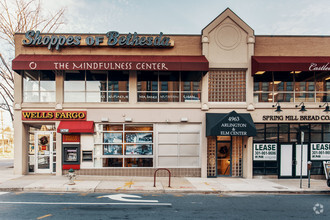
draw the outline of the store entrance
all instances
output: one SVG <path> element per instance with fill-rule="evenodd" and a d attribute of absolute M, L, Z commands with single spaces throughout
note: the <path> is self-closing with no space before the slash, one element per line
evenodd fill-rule
<path fill-rule="evenodd" d="M 295 144 L 291 143 L 289 144 L 281 144 L 280 147 L 280 178 L 291 178 L 300 177 L 301 169 L 301 164 L 302 166 L 302 176 L 305 177 L 307 176 L 307 171 L 308 145 L 303 145 L 303 149 L 302 149 L 300 144 Z M 302 151 L 303 153 L 302 162 L 301 159 L 301 149 Z"/>
<path fill-rule="evenodd" d="M 56 145 L 54 141 L 54 138 L 55 132 L 49 131 L 35 131 L 34 134 L 35 139 L 34 142 L 35 149 L 34 150 L 35 159 L 34 164 L 35 164 L 34 168 L 34 172 L 37 173 L 53 173 L 55 169 L 56 161 Z"/>
<path fill-rule="evenodd" d="M 221 136 L 217 137 L 217 149 L 216 147 L 217 162 L 216 167 L 218 177 L 219 176 L 231 176 L 231 153 L 232 149 L 231 144 L 231 137 L 229 136 Z"/>
<path fill-rule="evenodd" d="M 216 162 L 217 160 L 216 166 L 217 176 L 222 176 L 241 177 L 242 175 L 243 145 L 243 138 L 239 136 L 217 136 L 216 147 Z"/>
<path fill-rule="evenodd" d="M 231 143 L 229 142 L 217 142 L 217 175 L 220 176 L 231 176 Z"/>

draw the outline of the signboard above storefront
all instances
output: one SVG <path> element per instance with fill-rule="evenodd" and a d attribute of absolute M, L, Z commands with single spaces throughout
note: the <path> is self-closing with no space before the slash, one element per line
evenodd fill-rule
<path fill-rule="evenodd" d="M 42 46 L 46 47 L 50 50 L 54 49 L 59 50 L 63 47 L 94 46 L 93 47 L 101 46 L 116 47 L 147 47 L 168 48 L 174 46 L 174 41 L 168 37 L 164 36 L 162 32 L 157 35 L 145 35 L 137 34 L 137 32 L 125 34 L 120 34 L 116 31 L 110 31 L 103 35 L 87 35 L 84 37 L 81 35 L 50 35 L 42 34 L 38 31 L 29 30 L 25 34 L 25 38 L 22 42 L 23 46 Z"/>
<path fill-rule="evenodd" d="M 149 71 L 196 71 L 207 72 L 209 69 L 209 64 L 207 60 L 204 56 L 150 56 L 128 55 L 123 56 L 113 55 L 19 55 L 13 60 L 12 65 L 13 70 L 20 72 L 19 70 L 126 70 Z"/>
<path fill-rule="evenodd" d="M 67 120 L 86 120 L 87 118 L 87 112 L 85 111 L 22 111 L 22 120 L 58 120 L 62 121 Z"/>
<path fill-rule="evenodd" d="M 251 72 L 253 77 L 257 72 L 273 71 L 277 72 L 286 71 L 330 71 L 330 56 L 326 57 L 316 56 L 252 56 L 252 70 Z"/>
<path fill-rule="evenodd" d="M 240 114 L 234 111 L 227 114 L 221 113 L 206 113 L 206 136 L 256 136 L 256 129 L 250 114 L 246 113 Z"/>
<path fill-rule="evenodd" d="M 263 121 L 271 121 L 275 122 L 277 121 L 282 122 L 284 121 L 289 122 L 296 121 L 300 122 L 301 121 L 305 122 L 320 121 L 330 121 L 330 115 L 326 114 L 322 115 L 263 115 L 262 118 Z"/>

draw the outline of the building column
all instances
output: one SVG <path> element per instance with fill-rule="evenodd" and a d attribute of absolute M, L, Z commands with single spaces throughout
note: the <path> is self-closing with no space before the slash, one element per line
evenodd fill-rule
<path fill-rule="evenodd" d="M 28 154 L 27 156 L 28 148 L 28 135 L 27 126 L 24 126 L 21 119 L 21 111 L 14 111 L 14 119 L 15 117 L 14 124 L 15 137 L 14 140 L 14 175 L 26 175 L 28 172 Z"/>
<path fill-rule="evenodd" d="M 56 176 L 62 176 L 62 135 L 63 134 L 55 132 L 56 138 Z M 56 128 L 58 127 L 60 122 L 58 120 L 56 123 L 55 121 Z"/>
<path fill-rule="evenodd" d="M 243 177 L 247 179 L 252 179 L 253 177 L 253 160 L 252 156 L 253 142 L 253 137 L 247 137 L 246 142 L 245 140 L 246 147 L 243 148 Z"/>

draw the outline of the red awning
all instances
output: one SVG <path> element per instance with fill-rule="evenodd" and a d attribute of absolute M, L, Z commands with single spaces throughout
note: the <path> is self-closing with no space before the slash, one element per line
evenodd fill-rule
<path fill-rule="evenodd" d="M 330 71 L 330 57 L 312 57 L 282 56 L 252 56 L 252 76 L 259 71 Z"/>
<path fill-rule="evenodd" d="M 60 133 L 94 133 L 94 122 L 92 121 L 61 121 L 57 129 L 57 132 Z"/>
<path fill-rule="evenodd" d="M 200 71 L 207 72 L 209 69 L 209 64 L 207 60 L 204 56 L 141 56 L 133 55 L 129 56 L 109 55 L 23 55 L 21 54 L 14 59 L 12 63 L 12 69 L 16 71 L 23 70 L 130 70 L 153 71 Z"/>

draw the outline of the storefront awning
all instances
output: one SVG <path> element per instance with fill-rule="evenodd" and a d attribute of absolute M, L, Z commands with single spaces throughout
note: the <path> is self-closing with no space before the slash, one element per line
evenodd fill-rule
<path fill-rule="evenodd" d="M 206 113 L 206 136 L 256 136 L 256 128 L 251 117 L 250 113 L 243 113 L 239 114 L 233 111 L 229 113 Z"/>
<path fill-rule="evenodd" d="M 319 57 L 317 56 L 313 57 L 309 57 L 303 56 L 305 57 L 289 56 L 252 56 L 252 76 L 254 76 L 257 72 L 262 71 L 330 71 L 330 57 Z"/>
<path fill-rule="evenodd" d="M 94 122 L 92 121 L 61 121 L 57 129 L 57 132 L 60 133 L 94 133 Z"/>
<path fill-rule="evenodd" d="M 204 56 L 144 56 L 132 55 L 128 56 L 110 55 L 19 55 L 12 61 L 12 69 L 18 72 L 21 70 L 129 70 L 152 71 L 200 71 L 207 72 L 209 69 L 209 64 L 207 60 Z"/>

